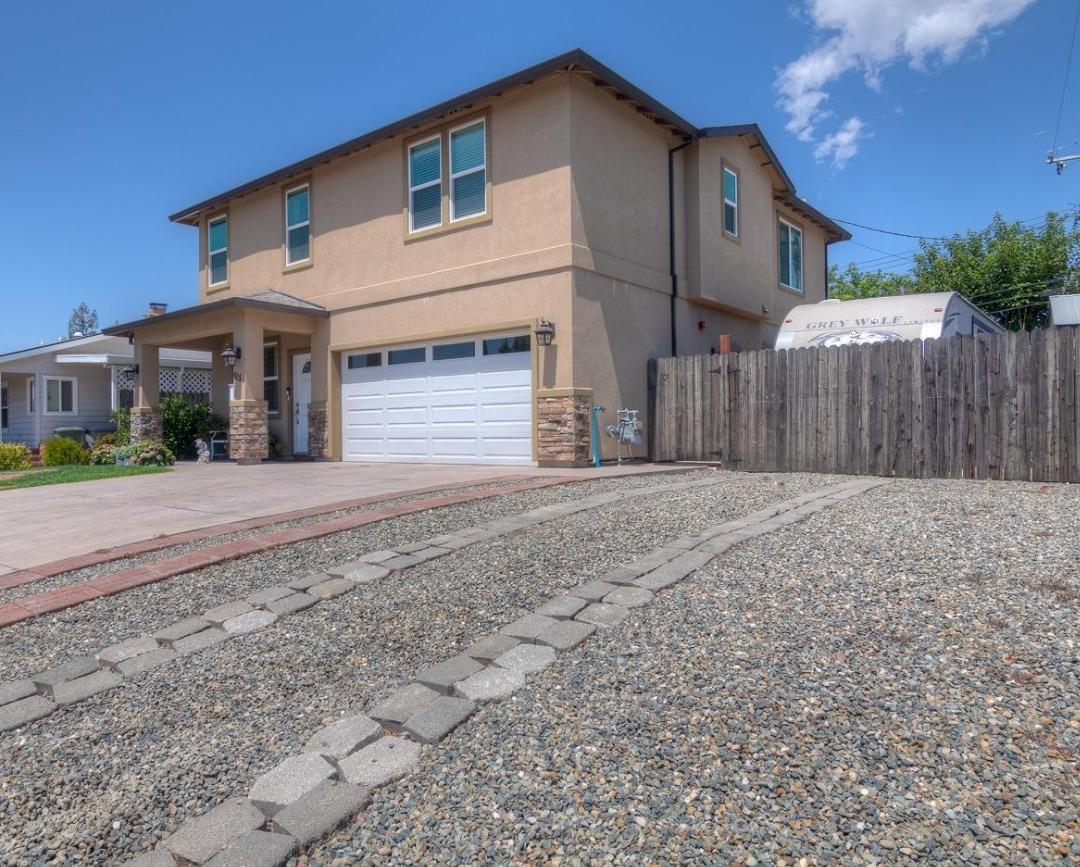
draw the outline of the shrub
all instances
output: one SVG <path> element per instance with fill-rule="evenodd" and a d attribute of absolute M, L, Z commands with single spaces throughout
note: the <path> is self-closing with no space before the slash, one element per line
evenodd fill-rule
<path fill-rule="evenodd" d="M 99 435 L 93 440 L 93 447 L 95 450 L 100 447 L 107 446 L 113 446 L 117 445 L 117 437 L 116 433 L 107 432 Z"/>
<path fill-rule="evenodd" d="M 130 443 L 130 409 L 120 409 L 112 412 L 111 419 L 117 429 L 114 435 L 116 445 L 125 446 Z"/>
<path fill-rule="evenodd" d="M 22 443 L 0 443 L 0 470 L 26 470 L 30 468 L 30 448 Z"/>
<path fill-rule="evenodd" d="M 95 445 L 90 455 L 90 464 L 95 465 L 114 465 L 116 462 L 116 454 L 119 449 L 117 446 L 107 443 L 99 445 L 95 440 Z"/>
<path fill-rule="evenodd" d="M 148 441 L 143 441 L 116 450 L 115 454 L 122 461 L 126 460 L 135 465 L 148 466 L 169 466 L 175 463 L 174 453 L 164 444 Z"/>
<path fill-rule="evenodd" d="M 56 466 L 86 464 L 89 462 L 89 451 L 80 444 L 71 439 L 64 437 L 54 437 L 45 441 L 42 450 L 42 463 L 46 466 Z"/>
<path fill-rule="evenodd" d="M 189 404 L 185 398 L 177 396 L 171 396 L 163 399 L 161 403 L 163 439 L 164 444 L 176 455 L 182 458 L 193 458 L 196 454 L 195 439 L 209 440 L 209 431 L 214 430 L 222 430 L 228 426 L 226 421 L 213 415 L 210 405 L 203 403 Z"/>

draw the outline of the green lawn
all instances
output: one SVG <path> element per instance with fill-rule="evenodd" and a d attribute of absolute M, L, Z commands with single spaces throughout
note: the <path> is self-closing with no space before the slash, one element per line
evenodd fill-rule
<path fill-rule="evenodd" d="M 48 467 L 13 473 L 0 473 L 0 491 L 27 487 L 88 481 L 99 479 L 167 472 L 170 468 L 155 466 L 101 466 L 76 465 L 70 466 Z"/>

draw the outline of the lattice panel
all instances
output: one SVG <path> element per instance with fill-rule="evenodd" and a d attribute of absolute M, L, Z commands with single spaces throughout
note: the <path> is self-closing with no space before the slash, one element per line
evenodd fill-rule
<path fill-rule="evenodd" d="M 181 394 L 210 395 L 212 391 L 212 371 L 208 369 L 196 368 L 161 367 L 159 373 L 159 385 L 161 394 Z M 117 389 L 122 392 L 134 391 L 135 375 L 122 367 L 116 367 Z"/>

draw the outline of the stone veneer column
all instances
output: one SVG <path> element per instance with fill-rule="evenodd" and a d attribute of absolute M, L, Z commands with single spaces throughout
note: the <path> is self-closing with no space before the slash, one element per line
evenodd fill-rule
<path fill-rule="evenodd" d="M 162 415 L 159 406 L 135 406 L 130 409 L 130 442 L 135 443 L 149 441 L 161 443 L 163 439 Z"/>
<path fill-rule="evenodd" d="M 240 463 L 256 463 L 267 459 L 269 455 L 268 438 L 268 419 L 267 402 L 263 400 L 233 400 L 229 406 L 229 437 L 230 457 Z"/>
<path fill-rule="evenodd" d="M 308 454 L 312 459 L 322 458 L 327 455 L 328 435 L 328 414 L 325 404 L 310 403 L 308 411 Z"/>
<path fill-rule="evenodd" d="M 592 403 L 592 389 L 544 389 L 537 393 L 537 457 L 540 466 L 559 467 L 584 467 L 590 465 L 590 410 Z"/>

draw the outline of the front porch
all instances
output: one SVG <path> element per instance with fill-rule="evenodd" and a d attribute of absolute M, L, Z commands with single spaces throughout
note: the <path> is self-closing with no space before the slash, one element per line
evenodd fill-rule
<path fill-rule="evenodd" d="M 279 454 L 321 457 L 326 453 L 325 403 L 328 312 L 323 308 L 272 290 L 161 314 L 106 329 L 106 334 L 127 336 L 134 348 L 134 392 L 131 420 L 131 440 L 162 440 L 159 370 L 162 348 L 206 350 L 212 355 L 211 405 L 214 413 L 229 420 L 230 456 L 239 463 L 256 463 L 271 457 L 271 435 L 279 446 Z"/>

